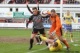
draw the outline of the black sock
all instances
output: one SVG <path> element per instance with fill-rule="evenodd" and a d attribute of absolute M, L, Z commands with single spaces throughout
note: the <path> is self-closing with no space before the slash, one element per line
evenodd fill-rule
<path fill-rule="evenodd" d="M 47 47 L 48 45 L 47 41 L 46 43 L 45 41 L 46 45 Z"/>
<path fill-rule="evenodd" d="M 33 46 L 33 44 L 34 40 L 32 39 L 30 39 L 30 48 L 29 48 L 30 50 Z"/>
<path fill-rule="evenodd" d="M 40 38 L 36 37 L 35 36 L 37 43 L 39 43 L 39 39 Z"/>
<path fill-rule="evenodd" d="M 40 37 L 39 35 L 40 43 L 42 40 Z"/>

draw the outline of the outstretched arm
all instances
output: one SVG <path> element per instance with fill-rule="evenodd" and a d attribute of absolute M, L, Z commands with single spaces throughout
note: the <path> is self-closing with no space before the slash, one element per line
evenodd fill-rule
<path fill-rule="evenodd" d="M 33 14 L 33 13 L 30 9 L 28 5 L 28 2 L 26 2 L 27 6 L 28 9 L 31 14 Z"/>
<path fill-rule="evenodd" d="M 32 21 L 33 17 L 31 16 L 29 19 L 28 23 L 27 21 L 27 26 L 28 28 L 28 24 Z"/>
<path fill-rule="evenodd" d="M 39 2 L 37 2 L 38 8 L 39 11 Z"/>
<path fill-rule="evenodd" d="M 74 21 L 72 22 L 76 22 L 72 16 L 71 19 Z"/>

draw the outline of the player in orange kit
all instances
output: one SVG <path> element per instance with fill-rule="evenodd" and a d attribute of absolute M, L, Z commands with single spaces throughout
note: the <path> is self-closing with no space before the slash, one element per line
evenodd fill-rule
<path fill-rule="evenodd" d="M 61 22 L 59 17 L 56 13 L 54 9 L 53 8 L 49 14 L 50 14 L 51 25 L 52 24 L 50 29 L 49 32 L 50 38 L 51 38 L 56 34 L 60 40 L 61 41 L 67 46 L 67 51 L 69 51 L 69 47 L 70 48 L 66 40 L 64 38 L 63 40 L 62 33 L 62 27 Z"/>

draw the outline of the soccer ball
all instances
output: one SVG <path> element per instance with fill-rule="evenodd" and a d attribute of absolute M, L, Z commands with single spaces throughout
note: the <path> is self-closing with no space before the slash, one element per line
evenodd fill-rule
<path fill-rule="evenodd" d="M 42 16 L 44 17 L 48 15 L 48 10 L 42 10 L 41 13 Z"/>

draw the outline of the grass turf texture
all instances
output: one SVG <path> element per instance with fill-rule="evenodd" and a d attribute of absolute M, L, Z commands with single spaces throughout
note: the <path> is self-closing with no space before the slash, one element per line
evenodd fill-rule
<path fill-rule="evenodd" d="M 65 48 L 64 47 L 61 51 L 57 52 L 51 52 L 47 49 L 44 49 L 46 46 L 44 45 L 33 45 L 35 46 L 31 49 L 33 50 L 28 50 L 29 44 L 29 42 L 23 43 L 11 43 L 7 42 L 9 43 L 6 42 L 2 43 L 4 42 L 0 42 L 0 53 L 30 53 L 28 52 L 36 53 L 67 53 Z M 32 30 L 20 29 L 11 29 L 13 30 L 9 29 L 0 29 L 0 37 L 25 37 L 30 38 L 30 35 Z M 76 51 L 79 51 L 79 53 L 80 53 L 80 39 L 79 37 L 80 33 L 76 31 L 72 32 L 74 33 L 75 40 L 79 40 L 72 43 L 69 41 L 70 46 L 71 48 L 71 52 L 69 53 L 76 53 Z M 74 46 L 74 44 L 78 44 L 78 46 Z M 70 35 L 66 36 L 69 37 L 69 36 Z M 42 48 L 43 49 L 43 50 L 41 50 Z M 39 50 L 41 51 L 36 51 Z M 34 51 L 35 52 L 33 52 L 33 51 Z"/>
<path fill-rule="evenodd" d="M 11 37 L 29 37 L 30 35 L 32 30 L 22 29 L 0 29 L 0 36 L 4 36 Z"/>

